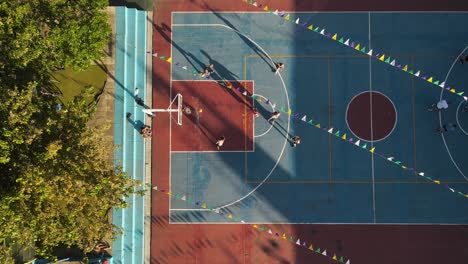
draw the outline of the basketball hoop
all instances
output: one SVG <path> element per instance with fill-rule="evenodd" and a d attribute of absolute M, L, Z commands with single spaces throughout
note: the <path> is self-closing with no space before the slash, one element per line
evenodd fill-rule
<path fill-rule="evenodd" d="M 170 113 L 177 112 L 177 123 L 178 125 L 182 125 L 183 109 L 183 97 L 181 94 L 177 94 L 166 109 L 143 109 L 142 111 L 147 114 L 153 116 L 153 113 L 160 112 L 168 112 Z M 172 106 L 177 99 L 177 108 L 172 108 Z"/>

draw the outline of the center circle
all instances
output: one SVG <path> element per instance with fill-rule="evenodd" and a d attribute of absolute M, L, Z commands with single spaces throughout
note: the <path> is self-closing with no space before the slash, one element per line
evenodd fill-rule
<path fill-rule="evenodd" d="M 395 128 L 397 120 L 397 114 L 395 106 L 389 98 L 380 92 L 372 91 L 367 91 L 359 94 L 352 98 L 346 110 L 346 119 L 348 127 L 353 134 L 360 139 L 371 142 L 379 141 L 389 136 Z"/>

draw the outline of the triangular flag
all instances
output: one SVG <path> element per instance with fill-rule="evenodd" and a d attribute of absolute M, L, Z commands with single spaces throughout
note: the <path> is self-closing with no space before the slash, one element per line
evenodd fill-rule
<path fill-rule="evenodd" d="M 259 228 L 261 229 L 259 230 L 264 231 L 265 229 L 265 227 L 263 226 Z"/>
<path fill-rule="evenodd" d="M 326 37 L 331 38 L 332 37 L 331 33 L 327 33 Z"/>
<path fill-rule="evenodd" d="M 342 255 L 339 260 L 340 263 L 344 263 L 344 259 Z"/>
<path fill-rule="evenodd" d="M 306 115 L 305 115 L 300 119 L 305 122 L 306 120 Z"/>
<path fill-rule="evenodd" d="M 414 75 L 418 77 L 419 77 L 420 73 L 420 71 L 417 71 Z"/>
<path fill-rule="evenodd" d="M 360 51 L 364 53 L 366 53 L 366 48 L 364 46 Z"/>
<path fill-rule="evenodd" d="M 337 258 L 336 254 L 333 254 L 333 255 L 332 259 L 335 260 L 337 260 Z"/>
<path fill-rule="evenodd" d="M 322 35 L 326 34 L 325 33 L 325 29 L 322 29 L 320 33 Z"/>
<path fill-rule="evenodd" d="M 351 264 L 349 259 L 346 263 L 347 264 Z"/>
<path fill-rule="evenodd" d="M 278 10 L 276 10 L 272 13 L 275 15 L 278 15 Z"/>
<path fill-rule="evenodd" d="M 318 32 L 319 28 L 320 27 L 317 27 L 312 31 L 317 32 Z"/>
<path fill-rule="evenodd" d="M 157 186 L 154 186 L 153 188 L 154 190 L 158 190 Z"/>
<path fill-rule="evenodd" d="M 311 26 L 307 27 L 309 30 L 313 30 L 313 25 L 309 25 Z"/>
<path fill-rule="evenodd" d="M 292 110 L 290 109 L 288 109 L 287 114 L 290 115 L 292 114 Z"/>
<path fill-rule="evenodd" d="M 440 182 L 441 181 L 437 180 L 432 181 L 437 184 L 440 184 Z"/>
<path fill-rule="evenodd" d="M 269 234 L 272 234 L 272 232 L 270 228 L 268 231 Z"/>
<path fill-rule="evenodd" d="M 454 89 L 450 89 L 450 92 L 455 93 L 456 93 L 456 90 Z"/>
<path fill-rule="evenodd" d="M 339 40 L 340 43 L 343 43 L 344 41 L 343 37 L 342 36 Z"/>
<path fill-rule="evenodd" d="M 242 94 L 245 96 L 247 96 L 247 92 L 245 90 Z"/>
<path fill-rule="evenodd" d="M 181 200 L 186 201 L 186 196 L 184 196 L 186 195 L 182 196 Z"/>
<path fill-rule="evenodd" d="M 445 86 L 445 82 L 446 81 L 442 82 L 439 86 L 443 88 Z"/>
<path fill-rule="evenodd" d="M 397 162 L 393 162 L 398 165 L 401 164 L 401 161 L 395 161 Z"/>
<path fill-rule="evenodd" d="M 426 80 L 431 83 L 432 83 L 433 79 L 433 77 L 431 77 Z"/>
<path fill-rule="evenodd" d="M 181 67 L 185 70 L 187 70 L 187 66 L 185 66 Z"/>
<path fill-rule="evenodd" d="M 202 208 L 206 209 L 207 205 L 206 207 L 206 203 L 203 203 L 202 206 Z"/>
<path fill-rule="evenodd" d="M 168 195 L 172 195 L 172 192 L 168 191 L 167 194 Z"/>
<path fill-rule="evenodd" d="M 388 57 L 385 61 L 386 63 L 390 63 L 390 57 Z"/>
<path fill-rule="evenodd" d="M 254 1 L 253 6 L 257 6 L 256 7 L 258 6 L 256 1 L 255 3 Z"/>
<path fill-rule="evenodd" d="M 340 131 L 338 131 L 333 135 L 337 136 L 340 136 Z"/>
<path fill-rule="evenodd" d="M 402 70 L 405 71 L 409 70 L 408 69 L 408 65 L 405 65 Z"/>
<path fill-rule="evenodd" d="M 367 145 L 368 144 L 365 144 L 361 147 L 364 149 L 366 149 Z"/>
<path fill-rule="evenodd" d="M 253 228 L 257 228 L 259 227 L 255 224 L 254 223 Z"/>
<path fill-rule="evenodd" d="M 301 245 L 299 237 L 298 240 L 296 242 L 297 245 Z"/>
<path fill-rule="evenodd" d="M 308 248 L 310 250 L 314 250 L 313 247 L 312 243 Z"/>
<path fill-rule="evenodd" d="M 268 9 L 269 11 L 268 6 L 265 6 L 263 10 L 266 11 L 268 11 Z"/>
<path fill-rule="evenodd" d="M 382 55 L 379 59 L 379 60 L 384 61 L 385 57 L 385 55 Z"/>
<path fill-rule="evenodd" d="M 297 18 L 295 22 L 297 24 L 299 24 L 299 18 Z"/>
<path fill-rule="evenodd" d="M 153 53 L 152 55 L 153 57 L 157 57 L 158 55 L 158 53 Z"/>
<path fill-rule="evenodd" d="M 173 62 L 172 61 L 172 57 L 169 57 L 166 61 L 169 63 Z"/>
<path fill-rule="evenodd" d="M 337 34 L 334 34 L 332 38 L 333 40 L 337 40 Z"/>
<path fill-rule="evenodd" d="M 361 145 L 360 144 L 360 140 L 356 141 L 354 144 L 357 146 Z"/>
<path fill-rule="evenodd" d="M 320 128 L 320 124 L 318 124 L 314 127 Z"/>
<path fill-rule="evenodd" d="M 346 132 L 342 137 L 343 140 L 346 140 Z"/>
<path fill-rule="evenodd" d="M 464 92 L 461 92 L 457 93 L 457 95 L 461 96 L 465 93 Z"/>
<path fill-rule="evenodd" d="M 332 133 L 333 132 L 333 128 L 330 128 L 328 131 L 328 133 Z"/>
<path fill-rule="evenodd" d="M 386 159 L 389 161 L 393 161 L 394 157 L 390 157 Z"/>
<path fill-rule="evenodd" d="M 347 39 L 344 44 L 348 46 L 349 46 L 349 39 Z"/>
<path fill-rule="evenodd" d="M 214 211 L 219 214 L 220 213 L 220 209 L 218 208 L 217 207 Z"/>
<path fill-rule="evenodd" d="M 468 101 L 468 97 L 467 96 L 463 96 L 464 100 L 467 101 Z"/>
<path fill-rule="evenodd" d="M 360 50 L 360 44 L 358 44 L 355 46 L 355 50 Z"/>
<path fill-rule="evenodd" d="M 308 121 L 309 124 L 313 124 L 313 120 L 312 119 Z"/>
<path fill-rule="evenodd" d="M 290 14 L 286 15 L 285 19 L 288 20 L 290 19 L 290 15 L 288 15 Z"/>
<path fill-rule="evenodd" d="M 439 85 L 439 80 L 437 80 L 433 82 L 435 85 Z"/>
<path fill-rule="evenodd" d="M 371 49 L 367 54 L 370 56 L 372 56 L 373 50 Z"/>
<path fill-rule="evenodd" d="M 316 251 L 315 249 L 315 252 L 320 253 L 321 253 L 321 252 L 319 247 Z"/>
<path fill-rule="evenodd" d="M 325 249 L 322 253 L 322 255 L 327 256 L 326 250 Z"/>
<path fill-rule="evenodd" d="M 354 43 L 354 42 L 355 41 L 351 42 L 351 45 L 350 45 L 353 49 L 355 44 Z"/>
<path fill-rule="evenodd" d="M 160 59 L 163 60 L 165 59 L 165 56 L 161 56 Z"/>
<path fill-rule="evenodd" d="M 285 234 L 285 232 L 282 236 L 283 239 L 287 239 Z"/>
<path fill-rule="evenodd" d="M 374 153 L 375 149 L 375 147 L 374 147 L 369 150 L 371 151 L 369 152 Z"/>
<path fill-rule="evenodd" d="M 258 97 L 257 100 L 258 102 L 262 102 L 262 98 L 260 97 Z"/>
<path fill-rule="evenodd" d="M 390 64 L 390 65 L 395 66 L 396 61 L 394 59 Z"/>

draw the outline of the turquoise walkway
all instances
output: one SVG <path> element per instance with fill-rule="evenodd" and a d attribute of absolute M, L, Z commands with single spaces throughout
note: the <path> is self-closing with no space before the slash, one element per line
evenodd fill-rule
<path fill-rule="evenodd" d="M 135 103 L 135 88 L 139 88 L 139 97 L 145 99 L 146 75 L 146 20 L 147 12 L 123 7 L 116 7 L 116 38 L 115 89 L 114 144 L 121 146 L 115 153 L 115 159 L 117 163 L 121 163 L 128 176 L 140 181 L 145 182 L 145 165 L 144 142 L 138 131 L 144 123 L 145 117 L 141 110 L 143 108 Z M 132 196 L 127 199 L 129 207 L 125 209 L 113 211 L 113 224 L 123 229 L 123 234 L 112 244 L 113 263 L 140 264 L 144 262 L 144 198 L 139 196 Z M 126 119 L 127 112 L 132 114 L 130 120 Z"/>

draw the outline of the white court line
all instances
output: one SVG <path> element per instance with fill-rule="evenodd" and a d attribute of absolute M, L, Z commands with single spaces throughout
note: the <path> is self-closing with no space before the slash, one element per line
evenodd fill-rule
<path fill-rule="evenodd" d="M 247 222 L 244 220 L 245 223 L 237 222 L 231 221 L 233 222 L 170 222 L 175 225 L 179 224 L 188 225 L 192 224 L 195 225 L 225 225 L 230 224 L 237 225 L 242 224 L 249 225 L 253 224 L 262 225 L 296 225 L 307 224 L 330 225 L 374 225 L 377 223 L 369 222 L 343 223 L 335 223 L 313 222 Z M 434 226 L 434 223 L 380 223 L 379 221 L 378 225 L 406 226 L 409 225 L 427 225 Z M 458 226 L 463 225 L 466 223 L 436 223 L 437 226 Z"/>
<path fill-rule="evenodd" d="M 172 187 L 172 154 L 171 156 L 172 148 L 172 113 L 169 113 L 169 190 L 172 190 L 171 185 Z M 169 86 L 170 84 L 169 95 L 169 101 L 173 100 L 172 99 L 172 62 L 170 65 L 170 79 Z M 172 59 L 173 52 L 172 54 L 173 46 L 173 31 L 171 27 L 170 34 L 171 44 L 170 49 L 171 57 Z M 171 25 L 173 21 L 173 13 L 171 13 Z M 171 200 L 169 200 L 169 209 L 172 207 L 171 202 Z M 171 219 L 170 214 L 170 210 L 169 213 L 169 224 Z"/>
<path fill-rule="evenodd" d="M 373 115 L 372 94 L 372 59 L 370 55 L 369 58 L 369 77 L 370 99 L 370 116 L 371 138 L 371 148 L 373 148 Z M 376 215 L 375 194 L 375 178 L 374 153 L 371 153 L 371 160 L 372 166 L 371 170 L 372 172 L 372 183 L 373 205 L 373 218 L 375 224 L 376 222 Z M 369 11 L 368 16 L 368 38 L 369 50 L 371 50 L 371 14 Z"/>
<path fill-rule="evenodd" d="M 457 108 L 456 113 L 456 118 L 457 124 L 460 129 L 464 134 L 468 136 L 468 132 L 464 130 L 459 121 L 459 113 L 461 105 L 466 101 L 462 100 L 461 100 Z"/>
<path fill-rule="evenodd" d="M 208 209 L 199 208 L 187 209 L 181 209 L 173 208 L 175 209 L 170 209 L 170 211 L 212 211 Z"/>
<path fill-rule="evenodd" d="M 265 178 L 253 189 L 248 193 L 242 197 L 234 201 L 222 206 L 217 207 L 216 209 L 221 209 L 230 206 L 239 202 L 243 200 L 249 196 L 254 192 L 261 186 L 266 182 L 278 165 L 284 153 L 285 148 L 289 138 L 285 138 L 281 151 L 275 164 L 271 170 Z M 258 44 L 249 37 L 241 32 L 237 30 L 223 24 L 172 24 L 172 27 L 182 27 L 186 26 L 191 27 L 210 26 L 215 27 L 223 27 L 233 31 L 249 40 L 253 44 L 263 52 L 269 59 L 272 63 L 273 67 L 275 67 L 275 63 L 267 52 Z M 288 110 L 290 107 L 289 96 L 286 85 L 280 72 L 278 75 L 282 83 L 284 91 L 286 95 L 287 104 Z M 287 133 L 288 135 L 289 133 L 291 117 L 288 114 Z"/>
<path fill-rule="evenodd" d="M 453 158 L 446 142 L 445 138 L 444 133 L 441 133 L 441 136 L 447 152 L 452 162 L 458 171 L 464 178 L 467 182 L 468 181 L 468 177 L 466 177 L 464 173 L 461 170 Z M 467 49 L 468 51 L 468 46 L 466 46 L 455 59 L 452 64 L 450 68 L 445 77 L 444 82 L 446 82 L 454 66 L 458 61 L 459 58 L 464 54 Z M 441 127 L 442 125 L 442 115 L 440 110 L 439 112 L 439 123 Z M 439 100 L 442 100 L 442 97 L 445 89 L 441 88 L 441 91 Z"/>

